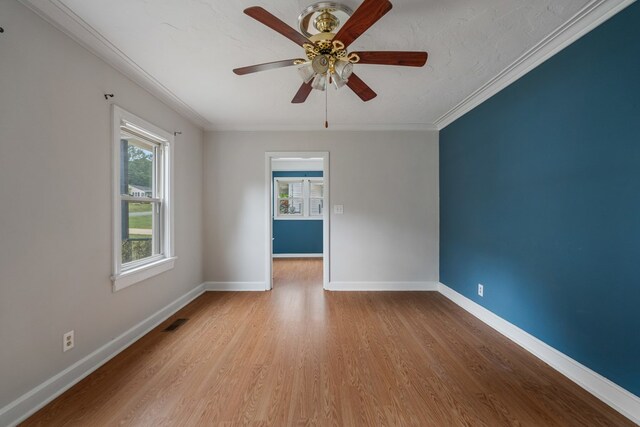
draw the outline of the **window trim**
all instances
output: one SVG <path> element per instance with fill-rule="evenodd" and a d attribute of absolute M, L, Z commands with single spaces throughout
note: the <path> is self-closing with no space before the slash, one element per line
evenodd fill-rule
<path fill-rule="evenodd" d="M 113 292 L 115 292 L 173 268 L 176 259 L 174 247 L 174 213 L 173 195 L 174 191 L 173 182 L 173 157 L 174 135 L 152 124 L 114 104 L 112 108 L 112 203 L 113 207 L 112 214 L 113 219 L 112 228 L 113 261 L 112 274 Z M 121 200 L 138 198 L 130 196 L 121 196 L 120 191 L 120 136 L 121 128 L 125 128 L 127 132 L 152 141 L 158 145 L 162 151 L 161 159 L 163 172 L 161 184 L 164 192 L 161 215 L 163 219 L 160 232 L 161 236 L 161 253 L 139 261 L 130 263 L 127 268 L 123 268 L 122 261 Z M 144 198 L 144 202 L 153 202 L 156 198 Z"/>
<path fill-rule="evenodd" d="M 283 177 L 275 176 L 273 179 L 274 198 L 273 196 L 273 219 L 279 221 L 285 220 L 286 221 L 292 220 L 299 221 L 318 220 L 322 221 L 325 215 L 311 215 L 311 209 L 310 204 L 311 200 L 310 189 L 311 182 L 322 183 L 323 187 L 323 207 L 325 198 L 324 193 L 324 177 Z M 281 200 L 278 194 L 278 182 L 298 182 L 302 181 L 302 202 L 302 212 L 299 214 L 286 214 L 284 215 L 279 213 L 279 200 Z M 312 198 L 316 200 L 321 198 Z M 290 199 L 298 199 L 297 197 Z"/>
<path fill-rule="evenodd" d="M 305 199 L 305 182 L 304 177 L 274 177 L 274 210 L 276 219 L 305 219 L 305 205 L 306 207 Z M 280 199 L 278 182 L 289 183 L 300 183 L 302 188 L 302 193 L 300 197 L 289 197 L 285 199 L 281 198 Z M 281 214 L 279 211 L 279 202 L 282 200 L 295 200 L 297 199 L 302 200 L 302 208 L 300 213 L 296 214 Z"/>
<path fill-rule="evenodd" d="M 324 177 L 309 177 L 307 185 L 308 187 L 308 217 L 311 219 L 322 219 L 324 214 L 316 215 L 311 214 L 311 200 L 315 200 L 315 199 L 323 201 L 322 205 L 322 209 L 325 209 L 324 203 L 325 197 L 324 198 L 325 188 Z M 322 184 L 322 189 L 323 197 L 319 198 L 315 197 L 311 197 L 311 184 L 318 183 Z"/>

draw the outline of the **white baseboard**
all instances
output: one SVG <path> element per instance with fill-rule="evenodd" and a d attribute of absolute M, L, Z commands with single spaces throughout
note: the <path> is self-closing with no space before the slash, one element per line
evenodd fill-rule
<path fill-rule="evenodd" d="M 342 282 L 330 281 L 326 289 L 332 291 L 438 291 L 438 282 Z"/>
<path fill-rule="evenodd" d="M 204 285 L 201 284 L 142 321 L 125 332 L 67 368 L 0 409 L 0 426 L 14 426 L 23 421 L 37 411 L 131 345 L 160 324 L 180 309 L 199 296 L 204 292 Z"/>
<path fill-rule="evenodd" d="M 330 282 L 327 290 L 340 291 L 437 291 L 479 319 L 539 358 L 607 404 L 634 422 L 640 424 L 640 398 L 507 321 L 443 284 L 435 282 Z M 130 329 L 90 354 L 0 409 L 0 426 L 14 426 L 21 422 L 121 352 L 183 307 L 206 291 L 265 291 L 265 282 L 207 282 L 198 286 L 142 321 Z"/>
<path fill-rule="evenodd" d="M 534 355 L 622 414 L 634 422 L 640 425 L 640 398 L 547 344 L 445 285 L 440 282 L 438 291 L 453 302 Z"/>
<path fill-rule="evenodd" d="M 266 291 L 266 286 L 264 282 L 204 282 L 204 289 L 207 291 Z"/>
<path fill-rule="evenodd" d="M 323 258 L 323 254 L 321 253 L 310 253 L 296 254 L 290 253 L 292 254 L 272 254 L 273 259 L 274 258 Z"/>

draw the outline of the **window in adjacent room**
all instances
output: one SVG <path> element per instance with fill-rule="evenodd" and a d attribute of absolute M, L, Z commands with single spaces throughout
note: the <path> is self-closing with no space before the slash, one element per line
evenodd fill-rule
<path fill-rule="evenodd" d="M 174 258 L 173 249 L 171 195 L 171 152 L 173 135 L 119 108 L 114 106 L 114 271 L 113 279 L 115 291 L 172 268 Z"/>
<path fill-rule="evenodd" d="M 277 208 L 278 216 L 286 216 L 290 217 L 295 216 L 303 216 L 304 202 L 303 194 L 304 180 L 300 179 L 276 179 L 277 187 Z"/>
<path fill-rule="evenodd" d="M 324 185 L 322 180 L 309 180 L 309 216 L 314 217 L 322 217 L 323 213 L 323 187 Z"/>
<path fill-rule="evenodd" d="M 276 192 L 274 211 L 276 219 L 321 219 L 323 214 L 323 178 L 274 178 L 274 188 Z"/>

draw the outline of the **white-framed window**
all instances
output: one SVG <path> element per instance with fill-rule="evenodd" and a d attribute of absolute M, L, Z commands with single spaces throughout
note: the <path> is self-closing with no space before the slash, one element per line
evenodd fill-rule
<path fill-rule="evenodd" d="M 274 177 L 274 219 L 293 219 L 322 219 L 324 203 L 324 182 L 322 178 Z"/>
<path fill-rule="evenodd" d="M 114 224 L 113 245 L 114 269 L 112 279 L 115 292 L 140 281 L 173 268 L 175 257 L 173 246 L 172 165 L 173 135 L 114 105 L 113 110 L 113 209 Z"/>
<path fill-rule="evenodd" d="M 324 201 L 324 181 L 321 179 L 309 179 L 309 217 L 323 217 Z"/>

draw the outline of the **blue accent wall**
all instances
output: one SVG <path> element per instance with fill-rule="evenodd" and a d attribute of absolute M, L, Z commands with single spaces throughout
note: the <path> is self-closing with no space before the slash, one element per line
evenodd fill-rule
<path fill-rule="evenodd" d="M 316 254 L 323 253 L 323 220 L 277 220 L 273 219 L 273 254 Z M 323 177 L 323 171 L 276 171 L 272 173 L 272 177 Z"/>
<path fill-rule="evenodd" d="M 440 133 L 440 169 L 441 220 L 440 281 L 633 393 L 640 396 L 640 3 L 635 3 L 445 129 Z M 477 296 L 477 283 L 484 284 L 484 298 Z"/>

